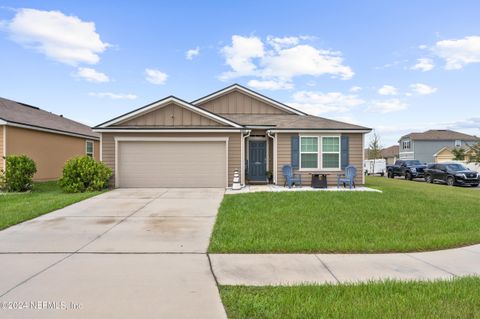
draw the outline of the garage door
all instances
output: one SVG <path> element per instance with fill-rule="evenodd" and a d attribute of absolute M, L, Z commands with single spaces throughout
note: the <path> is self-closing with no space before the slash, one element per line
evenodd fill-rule
<path fill-rule="evenodd" d="M 117 183 L 118 187 L 225 187 L 227 170 L 226 163 L 226 141 L 118 141 L 117 159 L 118 169 Z"/>

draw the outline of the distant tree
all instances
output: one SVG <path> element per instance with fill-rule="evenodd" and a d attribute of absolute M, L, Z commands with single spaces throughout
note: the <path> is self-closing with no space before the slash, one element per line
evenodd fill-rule
<path fill-rule="evenodd" d="M 465 160 L 465 149 L 460 147 L 459 147 L 451 150 L 452 153 L 454 157 L 453 160 L 461 161 Z"/>
<path fill-rule="evenodd" d="M 369 142 L 368 153 L 369 160 L 370 159 L 379 159 L 381 156 L 382 147 L 380 143 L 380 138 L 376 131 L 374 130 Z"/>
<path fill-rule="evenodd" d="M 472 162 L 475 163 L 480 164 L 480 138 L 477 138 L 477 142 L 474 145 L 470 146 L 471 151 L 471 155 L 469 157 L 469 162 L 472 163 Z"/>

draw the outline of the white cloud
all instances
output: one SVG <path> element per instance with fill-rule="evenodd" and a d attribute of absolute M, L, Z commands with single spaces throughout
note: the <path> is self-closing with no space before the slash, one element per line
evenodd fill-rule
<path fill-rule="evenodd" d="M 134 100 L 138 97 L 136 95 L 132 94 L 115 93 L 109 92 L 92 92 L 88 93 L 89 96 L 101 98 L 108 98 L 116 100 Z"/>
<path fill-rule="evenodd" d="M 75 16 L 68 16 L 59 11 L 45 11 L 25 8 L 17 10 L 13 19 L 4 23 L 3 27 L 9 34 L 12 40 L 28 48 L 32 48 L 39 52 L 56 61 L 76 66 L 81 63 L 92 64 L 96 64 L 100 59 L 99 55 L 106 50 L 109 44 L 101 40 L 99 35 L 96 31 L 95 22 L 86 22 Z"/>
<path fill-rule="evenodd" d="M 358 86 L 352 86 L 349 90 L 350 92 L 355 93 L 360 92 L 362 89 L 362 87 Z"/>
<path fill-rule="evenodd" d="M 80 67 L 75 75 L 84 79 L 90 82 L 100 83 L 109 82 L 110 80 L 108 76 L 106 74 L 99 72 L 92 68 L 86 68 Z"/>
<path fill-rule="evenodd" d="M 145 68 L 146 80 L 149 82 L 153 84 L 160 85 L 166 84 L 165 83 L 168 77 L 168 75 L 160 70 L 147 68 L 146 70 Z"/>
<path fill-rule="evenodd" d="M 403 102 L 398 99 L 392 99 L 388 100 L 378 101 L 373 101 L 368 107 L 365 111 L 372 112 L 389 113 L 403 110 L 407 108 L 407 104 Z"/>
<path fill-rule="evenodd" d="M 343 59 L 340 53 L 331 50 L 319 49 L 300 42 L 310 38 L 305 36 L 297 37 L 286 37 L 282 38 L 268 37 L 265 44 L 259 37 L 246 37 L 234 35 L 230 46 L 223 47 L 221 51 L 225 58 L 227 64 L 232 70 L 223 73 L 219 78 L 225 80 L 245 76 L 252 76 L 261 78 L 263 80 L 280 80 L 284 82 L 292 81 L 293 78 L 299 76 L 319 76 L 327 74 L 344 79 L 349 79 L 353 77 L 354 73 L 351 68 L 343 64 Z"/>
<path fill-rule="evenodd" d="M 393 86 L 389 85 L 384 85 L 378 90 L 378 94 L 383 95 L 397 95 L 398 93 L 398 89 Z"/>
<path fill-rule="evenodd" d="M 468 36 L 461 39 L 453 40 L 446 40 L 438 41 L 431 50 L 437 55 L 446 61 L 445 69 L 449 70 L 460 69 L 466 65 L 472 63 L 480 63 L 480 36 Z"/>
<path fill-rule="evenodd" d="M 227 80 L 228 79 L 243 76 L 253 75 L 257 68 L 252 59 L 263 57 L 265 53 L 263 42 L 257 37 L 245 37 L 234 35 L 232 38 L 232 46 L 224 46 L 221 51 L 225 58 L 226 64 L 230 66 L 232 70 L 221 75 L 221 79 Z"/>
<path fill-rule="evenodd" d="M 422 95 L 428 95 L 436 92 L 437 90 L 437 88 L 432 87 L 428 85 L 420 83 L 417 83 L 410 85 L 411 89 L 416 93 Z"/>
<path fill-rule="evenodd" d="M 419 44 L 418 48 L 423 50 L 428 48 L 428 46 L 424 44 L 420 45 Z"/>
<path fill-rule="evenodd" d="M 410 68 L 413 70 L 419 70 L 423 72 L 429 71 L 433 69 L 434 68 L 434 64 L 432 59 L 426 58 L 419 58 L 421 59 L 417 59 L 417 63 Z"/>
<path fill-rule="evenodd" d="M 342 113 L 346 112 L 359 105 L 366 103 L 356 95 L 346 95 L 339 92 L 331 92 L 327 93 L 308 91 L 298 91 L 293 96 L 293 102 L 289 103 L 288 104 L 305 112 L 310 114 L 317 115 L 324 113 L 338 112 Z"/>
<path fill-rule="evenodd" d="M 189 49 L 186 53 L 186 59 L 188 60 L 192 60 L 195 56 L 199 55 L 200 51 L 200 49 L 201 48 L 197 47 L 193 49 Z"/>
<path fill-rule="evenodd" d="M 248 82 L 248 86 L 249 86 L 255 89 L 264 90 L 273 90 L 288 89 L 292 89 L 293 87 L 293 83 L 273 80 L 259 80 L 253 79 Z"/>

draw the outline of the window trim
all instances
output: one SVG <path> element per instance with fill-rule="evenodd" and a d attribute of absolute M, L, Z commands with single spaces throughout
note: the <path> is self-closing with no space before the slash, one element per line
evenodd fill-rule
<path fill-rule="evenodd" d="M 342 140 L 340 134 L 318 135 L 307 135 L 299 134 L 299 171 L 304 172 L 320 172 L 324 171 L 326 172 L 337 171 L 341 171 L 341 153 L 342 145 L 341 147 Z M 301 141 L 302 137 L 310 137 L 317 138 L 317 145 L 318 147 L 317 152 L 301 152 Z M 323 152 L 323 137 L 329 137 L 338 138 L 339 142 L 339 152 Z M 308 154 L 317 154 L 317 168 L 301 168 L 301 153 Z M 323 168 L 323 153 L 328 154 L 339 154 L 339 164 L 338 168 Z"/>
<path fill-rule="evenodd" d="M 95 144 L 93 140 L 86 140 L 85 143 L 85 152 L 86 156 L 89 156 L 88 147 L 88 143 L 91 143 L 92 144 L 92 148 L 91 157 L 94 158 L 95 152 Z"/>

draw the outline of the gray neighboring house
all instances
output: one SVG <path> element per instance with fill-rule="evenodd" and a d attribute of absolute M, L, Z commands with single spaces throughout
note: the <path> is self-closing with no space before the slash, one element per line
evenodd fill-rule
<path fill-rule="evenodd" d="M 428 163 L 430 162 L 434 162 L 434 155 L 441 149 L 445 147 L 453 148 L 458 147 L 465 147 L 474 143 L 477 141 L 477 137 L 470 135 L 450 130 L 429 130 L 422 133 L 411 133 L 400 138 L 399 143 L 399 159 L 405 160 L 409 159 L 413 159 Z"/>

